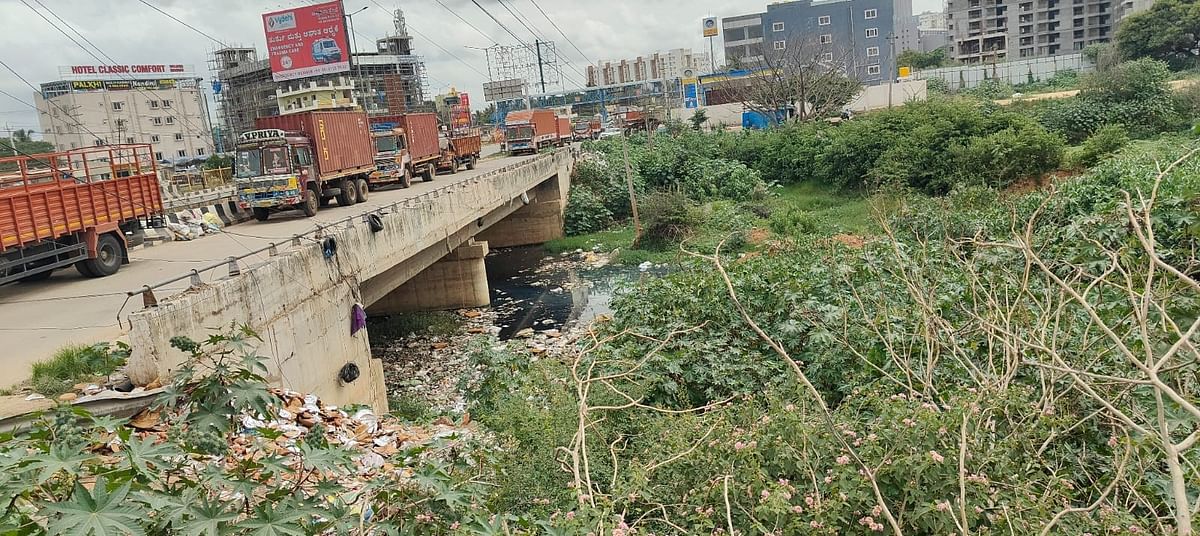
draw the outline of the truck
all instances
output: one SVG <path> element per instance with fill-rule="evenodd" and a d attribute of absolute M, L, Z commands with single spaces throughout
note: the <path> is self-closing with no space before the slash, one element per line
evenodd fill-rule
<path fill-rule="evenodd" d="M 557 146 L 562 146 L 570 144 L 572 142 L 573 130 L 570 122 L 570 118 L 566 116 L 556 116 L 557 128 Z"/>
<path fill-rule="evenodd" d="M 72 265 L 85 277 L 102 277 L 112 275 L 129 262 L 129 248 L 145 241 L 144 229 L 162 224 L 163 206 L 153 148 L 146 143 L 83 148 L 70 151 L 0 158 L 0 221 L 0 284 L 48 279 L 55 270 Z"/>
<path fill-rule="evenodd" d="M 554 146 L 557 142 L 558 132 L 556 116 L 552 110 L 521 110 L 507 113 L 504 130 L 505 148 L 510 154 L 534 154 L 546 147 Z"/>
<path fill-rule="evenodd" d="M 357 111 L 309 111 L 290 114 L 257 118 L 255 122 L 256 130 L 242 133 L 237 144 L 234 167 L 235 183 L 239 207 L 251 210 L 257 221 L 266 221 L 274 212 L 298 209 L 310 218 L 336 198 L 339 206 L 348 206 L 367 200 L 369 188 L 368 179 L 375 170 L 375 148 L 370 135 L 366 113 Z"/>
<path fill-rule="evenodd" d="M 373 145 L 376 152 L 375 161 L 376 170 L 371 176 L 369 185 L 373 188 L 399 183 L 403 188 L 409 187 L 414 176 L 421 176 L 426 181 L 432 180 L 442 155 L 439 143 L 437 116 L 433 113 L 412 113 L 406 114 L 375 116 L 370 117 Z"/>
<path fill-rule="evenodd" d="M 476 128 L 460 128 L 449 131 L 446 136 L 442 137 L 439 141 L 441 149 L 441 158 L 438 163 L 438 172 L 457 173 L 461 166 L 465 166 L 469 170 L 473 170 L 481 155 L 482 147 L 482 140 L 481 131 Z"/>
<path fill-rule="evenodd" d="M 603 130 L 601 123 L 597 118 L 591 120 L 581 121 L 577 122 L 574 128 L 574 137 L 575 141 L 595 140 Z"/>

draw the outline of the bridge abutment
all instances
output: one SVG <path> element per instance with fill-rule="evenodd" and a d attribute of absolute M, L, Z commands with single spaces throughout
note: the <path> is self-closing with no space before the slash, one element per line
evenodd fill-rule
<path fill-rule="evenodd" d="M 486 306 L 490 303 L 490 295 L 484 259 L 489 251 L 489 242 L 470 240 L 421 272 L 367 308 L 370 314 L 393 314 L 420 311 L 446 310 Z"/>
<path fill-rule="evenodd" d="M 563 237 L 564 211 L 567 197 L 563 194 L 566 189 L 560 182 L 560 177 L 556 175 L 541 183 L 527 194 L 528 203 L 507 217 L 478 235 L 481 240 L 486 240 L 493 248 L 500 248 L 539 244 Z"/>

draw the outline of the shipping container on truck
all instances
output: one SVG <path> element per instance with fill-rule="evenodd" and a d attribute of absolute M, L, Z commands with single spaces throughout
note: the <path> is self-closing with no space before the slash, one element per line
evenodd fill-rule
<path fill-rule="evenodd" d="M 557 142 L 558 130 L 555 113 L 551 110 L 521 110 L 508 113 L 505 120 L 505 149 L 512 154 L 533 154 L 546 147 L 552 146 Z"/>
<path fill-rule="evenodd" d="M 252 210 L 256 220 L 266 221 L 272 212 L 297 209 L 310 217 L 336 197 L 339 206 L 349 206 L 367 200 L 369 188 L 368 179 L 375 170 L 375 151 L 366 114 L 358 111 L 310 111 L 283 115 L 257 118 L 255 122 L 257 130 L 243 133 L 239 139 L 235 160 L 235 182 L 241 208 Z"/>
<path fill-rule="evenodd" d="M 376 171 L 371 178 L 371 185 L 375 187 L 392 184 L 399 184 L 407 189 L 414 176 L 422 176 L 425 181 L 433 180 L 439 160 L 442 155 L 439 140 L 437 117 L 435 113 L 411 113 L 407 114 L 374 116 L 370 118 L 373 142 L 377 154 L 375 159 Z"/>
<path fill-rule="evenodd" d="M 562 146 L 570 143 L 573 134 L 569 117 L 565 116 L 556 116 L 557 134 L 557 145 Z"/>
<path fill-rule="evenodd" d="M 109 276 L 129 261 L 128 249 L 144 241 L 143 229 L 162 222 L 163 206 L 153 151 L 150 145 L 134 144 L 94 147 L 63 152 L 0 158 L 0 285 L 16 281 L 34 281 L 49 278 L 56 269 L 72 265 L 82 274 L 89 277 Z"/>
<path fill-rule="evenodd" d="M 441 158 L 438 164 L 438 171 L 452 174 L 457 172 L 463 165 L 469 170 L 473 170 L 481 155 L 482 143 L 480 130 L 476 128 L 459 128 L 448 132 L 446 136 L 441 139 Z"/>

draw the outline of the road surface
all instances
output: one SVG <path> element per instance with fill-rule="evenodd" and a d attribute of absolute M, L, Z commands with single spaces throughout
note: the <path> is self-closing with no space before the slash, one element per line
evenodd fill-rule
<path fill-rule="evenodd" d="M 244 254 L 274 242 L 286 242 L 291 236 L 313 230 L 317 224 L 330 224 L 349 216 L 365 212 L 509 165 L 528 157 L 498 157 L 482 160 L 474 171 L 462 171 L 454 175 L 442 175 L 427 183 L 416 182 L 410 189 L 393 188 L 372 192 L 368 201 L 349 207 L 332 206 L 320 210 L 315 218 L 306 218 L 298 212 L 274 214 L 268 222 L 249 222 L 229 227 L 226 232 L 189 241 L 172 242 L 132 250 L 130 264 L 122 266 L 118 273 L 106 278 L 85 278 L 72 268 L 59 270 L 47 281 L 0 286 L 0 346 L 4 360 L 0 375 L 0 386 L 8 386 L 28 379 L 32 362 L 46 359 L 64 345 L 109 342 L 123 335 L 125 331 L 118 322 L 118 312 L 124 317 L 142 307 L 141 296 L 126 301 L 126 292 L 161 282 L 232 256 Z M 188 281 L 184 280 L 155 291 L 156 296 L 160 299 L 188 288 Z M 242 261 L 242 268 L 267 259 L 266 252 Z M 227 276 L 224 268 L 203 274 L 206 281 Z M 496 146 L 485 147 L 485 155 L 496 153 Z"/>

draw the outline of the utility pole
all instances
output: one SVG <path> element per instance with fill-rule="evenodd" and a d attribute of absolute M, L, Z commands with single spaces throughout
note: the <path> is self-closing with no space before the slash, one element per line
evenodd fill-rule
<path fill-rule="evenodd" d="M 622 141 L 627 185 L 635 231 L 635 237 L 633 243 L 635 246 L 639 243 L 642 232 L 639 215 L 636 194 L 632 178 L 632 174 L 628 150 L 628 135 L 621 135 Z"/>
<path fill-rule="evenodd" d="M 542 93 L 546 94 L 546 84 L 544 74 L 544 65 L 541 52 L 541 40 L 535 39 L 536 52 L 537 56 L 539 74 Z"/>
<path fill-rule="evenodd" d="M 18 152 L 15 143 L 14 132 L 6 122 L 5 129 L 8 133 L 8 137 L 13 156 L 18 156 Z"/>
<path fill-rule="evenodd" d="M 893 103 L 894 82 L 898 73 L 896 62 L 895 43 L 896 37 L 894 32 L 888 35 L 890 58 L 888 88 L 889 92 L 888 97 L 888 109 L 892 109 Z"/>

